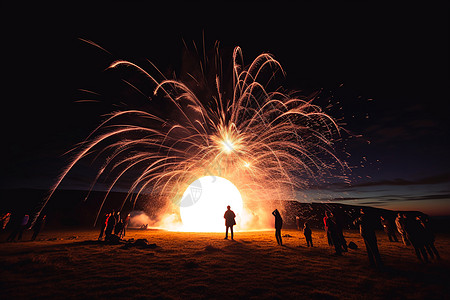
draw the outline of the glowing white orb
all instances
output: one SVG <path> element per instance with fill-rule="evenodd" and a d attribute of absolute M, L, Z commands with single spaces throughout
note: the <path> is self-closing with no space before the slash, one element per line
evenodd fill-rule
<path fill-rule="evenodd" d="M 242 198 L 239 191 L 234 184 L 225 178 L 214 176 L 206 176 L 198 179 L 189 186 L 184 193 L 180 205 L 180 213 L 183 225 L 182 231 L 197 232 L 220 232 L 225 231 L 225 220 L 223 217 L 228 205 L 231 205 L 231 210 L 235 212 L 237 226 L 239 226 L 240 216 L 243 210 L 243 205 Z"/>

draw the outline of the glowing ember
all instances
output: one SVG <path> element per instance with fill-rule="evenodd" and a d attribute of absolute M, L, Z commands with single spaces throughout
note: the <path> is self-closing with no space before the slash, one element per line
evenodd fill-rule
<path fill-rule="evenodd" d="M 237 225 L 239 225 L 242 216 L 243 206 L 242 198 L 239 191 L 234 184 L 224 178 L 213 176 L 206 176 L 198 179 L 189 186 L 183 194 L 182 201 L 186 200 L 190 203 L 192 200 L 192 205 L 180 205 L 180 213 L 183 225 L 180 230 L 184 231 L 201 232 L 222 232 L 225 228 L 223 216 L 226 210 L 228 204 L 237 216 Z"/>

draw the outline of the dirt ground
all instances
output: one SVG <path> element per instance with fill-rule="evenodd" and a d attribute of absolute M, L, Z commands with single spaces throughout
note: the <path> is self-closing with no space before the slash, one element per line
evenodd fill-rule
<path fill-rule="evenodd" d="M 418 261 L 412 248 L 388 240 L 383 232 L 377 232 L 380 251 L 386 267 L 381 270 L 370 268 L 364 244 L 357 231 L 345 231 L 346 240 L 356 242 L 358 250 L 350 250 L 341 257 L 333 256 L 333 250 L 329 248 L 323 231 L 313 231 L 314 248 L 308 248 L 301 232 L 294 230 L 282 231 L 284 246 L 277 246 L 273 231 L 235 232 L 235 241 L 223 240 L 223 233 L 189 233 L 152 230 L 129 230 L 125 239 L 145 238 L 157 247 L 141 248 L 126 248 L 121 245 L 107 245 L 96 241 L 98 231 L 44 231 L 34 243 L 29 241 L 31 233 L 25 233 L 23 242 L 5 243 L 6 235 L 0 235 L 0 298 L 5 299 L 100 299 L 113 298 L 172 299 L 191 298 L 224 299 L 388 299 L 449 299 L 450 283 L 450 235 L 437 235 L 436 246 L 442 256 L 441 260 L 425 264 Z"/>

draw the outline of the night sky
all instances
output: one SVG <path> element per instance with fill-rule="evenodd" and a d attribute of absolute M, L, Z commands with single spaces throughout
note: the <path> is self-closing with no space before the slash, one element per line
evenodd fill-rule
<path fill-rule="evenodd" d="M 244 62 L 249 63 L 261 52 L 272 53 L 286 71 L 285 88 L 302 91 L 306 94 L 323 90 L 316 104 L 325 107 L 330 100 L 334 106 L 325 111 L 346 123 L 344 127 L 348 132 L 344 149 L 352 155 L 338 154 L 353 170 L 348 176 L 351 186 L 333 178 L 326 184 L 319 184 L 299 193 L 299 201 L 337 201 L 348 204 L 360 204 L 392 209 L 419 210 L 435 215 L 450 215 L 449 111 L 449 27 L 447 7 L 435 4 L 367 5 L 352 3 L 330 5 L 274 4 L 229 4 L 150 6 L 130 5 L 115 3 L 101 6 L 79 5 L 50 6 L 2 5 L 2 11 L 7 17 L 2 20 L 2 163 L 0 188 L 30 188 L 49 189 L 70 157 L 61 155 L 81 141 L 104 119 L 101 115 L 117 109 L 117 103 L 78 102 L 91 97 L 79 89 L 101 92 L 105 91 L 105 69 L 113 60 L 124 59 L 145 64 L 147 58 L 166 74 L 180 71 L 184 46 L 183 39 L 191 49 L 194 42 L 201 50 L 204 36 L 206 52 L 211 51 L 217 39 L 222 49 L 243 48 Z M 61 188 L 88 188 L 92 172 L 87 162 L 67 178 Z M 91 40 L 109 52 L 103 51 L 79 39 Z"/>

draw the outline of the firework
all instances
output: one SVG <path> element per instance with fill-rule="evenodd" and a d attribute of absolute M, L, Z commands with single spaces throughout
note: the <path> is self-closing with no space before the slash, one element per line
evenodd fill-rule
<path fill-rule="evenodd" d="M 220 72 L 216 73 L 212 84 L 208 84 L 205 78 L 193 78 L 189 81 L 166 79 L 158 80 L 143 68 L 129 61 L 119 60 L 112 63 L 108 68 L 117 71 L 129 69 L 148 79 L 149 83 L 154 85 L 154 91 L 150 98 L 163 98 L 172 108 L 168 118 L 167 113 L 132 109 L 113 112 L 76 148 L 77 153 L 61 174 L 43 204 L 43 208 L 61 182 L 75 165 L 81 160 L 94 155 L 102 164 L 93 183 L 91 189 L 100 177 L 108 175 L 108 189 L 99 212 L 112 189 L 124 178 L 132 178 L 126 201 L 135 201 L 141 193 L 150 193 L 177 203 L 189 184 L 203 176 L 220 176 L 234 183 L 241 193 L 244 200 L 249 199 L 260 200 L 293 199 L 295 190 L 305 186 L 307 178 L 312 178 L 333 167 L 337 163 L 342 165 L 333 153 L 333 140 L 339 133 L 339 127 L 334 119 L 322 111 L 320 107 L 313 104 L 314 96 L 304 100 L 282 91 L 281 87 L 271 91 L 267 90 L 277 74 L 285 75 L 281 65 L 271 54 L 262 53 L 248 66 L 244 68 L 242 50 L 237 46 L 232 53 L 231 92 L 222 87 L 224 79 Z M 197 91 L 206 87 L 208 92 Z"/>

